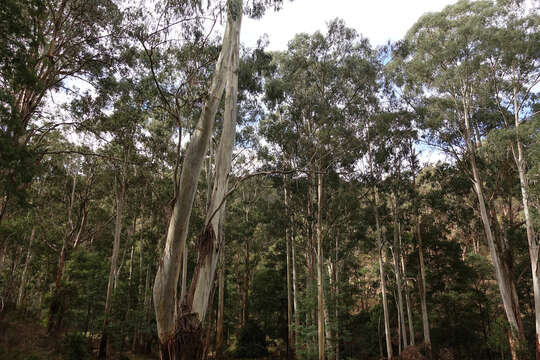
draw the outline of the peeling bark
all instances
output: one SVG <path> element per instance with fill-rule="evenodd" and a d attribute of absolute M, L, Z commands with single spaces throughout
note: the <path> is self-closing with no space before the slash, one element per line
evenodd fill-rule
<path fill-rule="evenodd" d="M 154 283 L 153 293 L 158 335 L 161 344 L 167 349 L 172 349 L 169 345 L 171 337 L 175 336 L 177 324 L 181 320 L 177 315 L 177 287 L 180 271 L 180 260 L 185 246 L 194 198 L 200 175 L 202 165 L 214 127 L 216 113 L 225 87 L 226 75 L 230 66 L 231 56 L 233 49 L 233 33 L 239 26 L 239 21 L 235 21 L 229 13 L 223 40 L 223 45 L 216 66 L 207 98 L 203 106 L 202 112 L 186 150 L 179 183 L 179 189 L 169 224 L 165 246 Z M 162 357 L 162 359 L 175 359 L 175 357 Z M 166 354 L 175 355 L 168 352 Z"/>
<path fill-rule="evenodd" d="M 227 22 L 223 44 L 214 75 L 208 99 L 187 149 L 180 179 L 178 196 L 173 210 L 163 258 L 156 276 L 154 287 L 154 300 L 160 345 L 161 360 L 192 359 L 203 359 L 205 351 L 203 324 L 208 309 L 210 297 L 213 291 L 215 274 L 223 240 L 221 226 L 224 220 L 225 199 L 227 192 L 228 180 L 236 131 L 239 48 L 239 37 L 242 14 L 242 1 L 237 1 L 238 8 L 232 9 L 229 2 Z M 225 109 L 222 134 L 216 155 L 216 167 L 213 188 L 203 231 L 198 238 L 196 247 L 198 252 L 197 262 L 188 292 L 179 309 L 175 306 L 176 302 L 176 287 L 180 271 L 180 257 L 184 248 L 191 211 L 203 161 L 205 156 L 215 120 L 215 115 L 226 84 Z"/>

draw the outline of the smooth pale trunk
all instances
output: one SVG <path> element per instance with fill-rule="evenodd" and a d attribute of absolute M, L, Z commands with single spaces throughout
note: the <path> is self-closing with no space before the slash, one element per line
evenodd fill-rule
<path fill-rule="evenodd" d="M 225 253 L 224 248 L 220 254 L 220 266 L 218 282 L 218 309 L 216 329 L 216 356 L 218 359 L 222 357 L 223 347 L 223 335 L 224 313 L 224 294 L 225 272 Z"/>
<path fill-rule="evenodd" d="M 21 278 L 16 305 L 16 309 L 20 309 L 24 295 L 24 293 L 26 285 L 26 280 L 28 268 L 30 262 L 32 257 L 31 247 L 35 236 L 35 231 L 36 229 L 35 224 L 32 228 L 32 229 L 28 245 L 27 254 L 23 271 Z"/>
<path fill-rule="evenodd" d="M 323 274 L 323 299 L 324 319 L 325 341 L 325 349 L 328 342 L 331 341 L 330 324 L 330 316 L 326 296 L 324 289 L 324 280 L 325 276 Z M 332 355 L 330 352 L 329 357 L 329 359 L 332 359 Z M 330 271 L 328 274 L 331 275 Z M 333 285 L 330 285 L 330 289 L 331 287 Z M 328 348 L 331 350 L 331 347 Z"/>
<path fill-rule="evenodd" d="M 339 324 L 339 256 L 338 250 L 339 246 L 338 236 L 336 236 L 335 245 L 335 255 L 334 274 L 335 280 L 334 278 L 335 290 L 335 336 L 335 359 L 338 360 L 340 355 L 339 350 L 340 341 Z"/>
<path fill-rule="evenodd" d="M 394 229 L 393 236 L 394 234 L 393 249 L 393 259 L 395 272 L 396 286 L 397 298 L 398 312 L 398 316 L 400 323 L 401 334 L 404 348 L 408 344 L 407 337 L 403 304 L 402 291 L 400 264 L 401 251 L 400 251 L 398 222 L 397 203 L 396 197 L 393 194 L 393 221 Z"/>
<path fill-rule="evenodd" d="M 426 293 L 426 282 L 424 258 L 423 248 L 420 225 L 420 220 L 417 216 L 416 229 L 417 237 L 418 241 L 419 261 L 420 270 L 419 279 L 419 286 L 421 306 L 422 318 L 423 331 L 424 339 L 424 345 L 428 358 L 431 359 L 431 343 L 430 334 L 429 317 L 427 308 Z"/>
<path fill-rule="evenodd" d="M 286 276 L 287 284 L 287 308 L 288 336 L 288 357 L 289 359 L 293 358 L 294 350 L 294 345 L 293 320 L 292 322 L 293 314 L 292 296 L 291 271 L 291 267 L 290 263 L 291 259 L 291 254 L 290 233 L 288 227 L 286 230 L 286 258 L 287 264 L 286 268 L 287 272 Z"/>
<path fill-rule="evenodd" d="M 234 142 L 236 133 L 236 113 L 238 78 L 239 48 L 239 39 L 241 16 L 241 12 L 234 18 L 229 12 L 227 24 L 226 37 L 231 40 L 224 41 L 224 48 L 228 48 L 229 60 L 226 64 L 226 84 L 225 109 L 222 133 L 216 155 L 216 169 L 212 194 L 203 230 L 198 239 L 197 246 L 198 253 L 197 262 L 191 283 L 185 299 L 181 304 L 174 335 L 169 337 L 165 342 L 161 341 L 160 351 L 162 359 L 168 359 L 195 360 L 204 358 L 206 349 L 204 338 L 203 322 L 206 316 L 213 291 L 216 269 L 223 241 L 222 226 L 225 215 L 225 203 Z M 199 164 L 199 174 L 202 161 L 203 152 Z M 185 172 L 183 167 L 181 182 Z"/>
<path fill-rule="evenodd" d="M 72 191 L 71 190 L 70 203 L 68 209 L 68 224 L 70 228 L 64 235 L 61 249 L 58 262 L 57 273 L 55 285 L 55 289 L 58 289 L 62 278 L 66 255 L 69 239 L 69 233 L 73 233 L 73 227 L 72 211 L 75 199 L 76 183 L 76 177 L 74 174 L 73 178 Z"/>
<path fill-rule="evenodd" d="M 407 312 L 407 317 L 409 329 L 409 339 L 410 343 L 409 344 L 413 346 L 415 345 L 415 336 L 411 305 L 410 294 L 408 285 L 408 281 L 406 278 L 404 281 L 405 300 Z M 404 274 L 406 273 L 405 262 L 404 257 L 401 258 L 402 264 L 402 273 Z"/>
<path fill-rule="evenodd" d="M 295 351 L 298 347 L 298 336 L 297 332 L 299 328 L 298 303 L 297 305 L 297 287 L 296 283 L 297 279 L 296 272 L 296 263 L 295 238 L 293 235 L 291 244 L 292 256 L 292 270 L 293 304 L 294 328 L 295 329 L 294 333 L 295 347 Z"/>
<path fill-rule="evenodd" d="M 475 147 L 471 140 L 471 129 L 469 115 L 467 105 L 465 99 L 463 99 L 463 115 L 465 123 L 466 137 L 466 141 L 473 178 L 474 189 L 478 199 L 481 218 L 484 228 L 491 256 L 495 269 L 496 277 L 501 295 L 506 316 L 510 326 L 512 341 L 510 341 L 511 350 L 515 358 L 517 350 L 515 347 L 519 342 L 520 337 L 519 333 L 518 318 L 519 314 L 515 314 L 513 306 L 512 293 L 508 280 L 506 276 L 497 250 L 494 236 L 486 207 L 481 178 L 477 167 L 475 155 Z"/>
<path fill-rule="evenodd" d="M 186 242 L 183 252 L 182 257 L 182 276 L 181 280 L 182 280 L 181 288 L 180 303 L 183 301 L 186 295 L 187 289 L 187 266 L 188 258 L 189 244 L 190 243 Z"/>
<path fill-rule="evenodd" d="M 540 274 L 540 270 L 538 265 L 539 255 L 539 245 L 536 238 L 529 207 L 529 187 L 526 172 L 526 161 L 524 153 L 523 145 L 519 136 L 519 113 L 517 88 L 515 86 L 513 90 L 514 94 L 514 120 L 515 126 L 517 155 L 513 148 L 514 159 L 517 166 L 520 183 L 520 187 L 522 196 L 523 210 L 525 219 L 531 266 L 533 285 L 533 290 L 535 309 L 535 324 L 536 334 L 535 339 L 536 359 L 540 360 Z"/>
<path fill-rule="evenodd" d="M 123 213 L 123 209 L 125 197 L 126 177 L 127 176 L 125 166 L 124 169 L 120 186 L 120 189 L 116 188 L 116 213 L 114 237 L 113 247 L 106 297 L 104 313 L 104 319 L 102 335 L 98 358 L 104 360 L 107 356 L 107 346 L 109 313 L 110 313 L 113 288 L 116 282 L 117 276 L 118 260 L 120 245 L 120 240 L 122 228 Z"/>
<path fill-rule="evenodd" d="M 293 328 L 293 297 L 291 279 L 291 240 L 290 219 L 288 199 L 287 184 L 286 177 L 284 174 L 283 179 L 283 188 L 284 198 L 285 212 L 287 219 L 287 223 L 285 231 L 286 249 L 286 267 L 287 293 L 288 335 L 288 358 L 290 359 L 294 358 L 295 347 L 294 346 L 295 344 Z"/>
<path fill-rule="evenodd" d="M 317 243 L 317 297 L 318 311 L 317 315 L 318 331 L 318 356 L 319 360 L 325 360 L 325 323 L 324 325 L 325 313 L 324 295 L 323 286 L 323 267 L 322 228 L 322 211 L 323 203 L 322 205 L 323 187 L 323 175 L 319 172 L 317 175 L 317 203 L 318 207 L 317 212 L 317 225 L 316 229 Z"/>
<path fill-rule="evenodd" d="M 375 190 L 375 196 L 374 209 L 376 224 L 376 231 L 378 250 L 378 256 L 380 276 L 380 283 L 382 296 L 383 306 L 383 310 L 385 330 L 385 335 L 387 354 L 389 360 L 393 357 L 392 343 L 391 340 L 390 326 L 387 295 L 386 292 L 386 283 L 384 265 L 383 260 L 384 248 L 382 240 L 382 236 L 379 216 L 378 211 L 378 194 Z"/>
<path fill-rule="evenodd" d="M 153 294 L 158 336 L 162 346 L 174 338 L 177 316 L 177 287 L 180 271 L 180 260 L 184 249 L 195 195 L 200 176 L 201 169 L 215 122 L 215 117 L 225 87 L 226 75 L 229 65 L 232 48 L 232 30 L 233 22 L 231 16 L 227 16 L 227 23 L 223 39 L 223 45 L 218 58 L 207 98 L 203 106 L 202 112 L 186 150 L 179 183 L 179 191 L 173 209 L 168 228 L 165 246 L 158 270 L 154 281 Z M 175 351 L 171 348 L 171 356 Z"/>
<path fill-rule="evenodd" d="M 410 297 L 410 293 L 408 285 L 408 281 L 406 275 L 406 265 L 405 254 L 402 254 L 401 261 L 402 273 L 404 277 L 404 286 L 405 298 L 407 313 L 407 317 L 409 329 L 409 337 L 410 345 L 415 346 L 415 336 L 413 320 L 412 313 Z M 398 223 L 399 237 L 399 241 L 400 249 L 402 244 L 401 229 L 401 223 Z"/>

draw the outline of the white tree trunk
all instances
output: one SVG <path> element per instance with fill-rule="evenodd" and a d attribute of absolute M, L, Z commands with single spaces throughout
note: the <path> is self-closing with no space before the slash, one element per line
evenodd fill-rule
<path fill-rule="evenodd" d="M 233 19 L 229 15 L 223 39 L 223 43 L 212 79 L 211 85 L 199 119 L 187 147 L 181 173 L 178 190 L 168 228 L 165 246 L 154 283 L 153 294 L 158 334 L 159 339 L 162 346 L 172 339 L 175 333 L 175 325 L 177 318 L 177 287 L 180 271 L 180 261 L 185 245 L 194 198 L 200 176 L 201 169 L 215 122 L 215 116 L 223 93 L 232 50 L 233 28 Z"/>
<path fill-rule="evenodd" d="M 121 177 L 121 183 L 115 186 L 116 196 L 116 214 L 114 235 L 113 248 L 107 289 L 104 313 L 104 321 L 98 359 L 105 359 L 107 355 L 107 344 L 109 313 L 110 313 L 113 289 L 115 286 L 118 274 L 117 270 L 118 266 L 118 262 L 123 216 L 123 210 L 125 197 L 127 170 L 127 155 L 126 157 Z"/>
<path fill-rule="evenodd" d="M 215 274 L 223 240 L 222 227 L 225 215 L 225 201 L 227 193 L 228 180 L 236 131 L 239 48 L 239 38 L 242 13 L 242 0 L 229 1 L 226 30 L 222 49 L 214 77 L 207 106 L 203 107 L 203 114 L 188 146 L 180 180 L 180 188 L 168 235 L 163 262 L 158 272 L 154 286 L 154 297 L 160 342 L 160 354 L 162 359 L 188 360 L 204 358 L 206 350 L 203 325 L 213 290 Z M 225 109 L 222 133 L 216 154 L 216 162 L 213 189 L 202 233 L 198 237 L 197 244 L 198 258 L 189 289 L 178 311 L 174 306 L 175 300 L 169 308 L 167 297 L 175 299 L 175 287 L 178 280 L 180 264 L 180 254 L 172 252 L 173 248 L 181 253 L 185 244 L 188 223 L 201 168 L 212 130 L 216 112 L 225 85 L 226 83 Z M 182 219 L 182 227 L 175 236 L 169 235 L 179 224 L 177 219 Z M 166 287 L 165 279 L 172 280 Z M 212 115 L 204 115 L 211 110 Z M 162 318 L 165 322 L 160 325 Z"/>
<path fill-rule="evenodd" d="M 325 325 L 324 327 L 325 311 L 323 281 L 323 263 L 324 259 L 323 255 L 322 238 L 322 211 L 323 205 L 322 201 L 323 193 L 323 175 L 319 172 L 317 175 L 317 203 L 318 207 L 317 212 L 317 225 L 316 229 L 317 243 L 317 297 L 318 311 L 317 315 L 318 331 L 318 356 L 319 360 L 325 360 Z"/>
<path fill-rule="evenodd" d="M 218 256 L 222 246 L 220 232 L 220 224 L 223 219 L 225 211 L 224 203 L 228 186 L 228 176 L 231 166 L 232 155 L 236 131 L 237 105 L 238 79 L 239 49 L 239 39 L 241 20 L 241 14 L 238 14 L 232 25 L 232 46 L 231 63 L 227 75 L 227 84 L 225 100 L 225 108 L 223 129 L 216 155 L 216 169 L 212 196 L 205 222 L 205 228 L 212 231 L 213 235 L 200 239 L 206 243 L 199 243 L 199 257 L 192 284 L 193 294 L 191 310 L 198 315 L 199 321 L 203 321 L 206 313 L 217 265 Z"/>
<path fill-rule="evenodd" d="M 408 286 L 408 280 L 405 278 L 404 281 L 404 286 L 405 298 L 407 313 L 407 317 L 409 329 L 409 344 L 413 346 L 415 345 L 415 334 L 413 320 L 411 304 L 409 287 Z M 406 273 L 406 268 L 404 256 L 401 257 L 402 272 L 405 277 Z"/>
<path fill-rule="evenodd" d="M 476 164 L 475 151 L 475 147 L 471 139 L 472 130 L 471 129 L 468 107 L 466 100 L 463 97 L 463 116 L 465 124 L 465 135 L 470 164 L 473 175 L 473 181 L 474 189 L 478 198 L 480 213 L 486 236 L 491 256 L 495 269 L 496 277 L 501 295 L 506 316 L 510 326 L 511 335 L 516 345 L 520 340 L 520 327 L 518 324 L 518 316 L 520 315 L 515 313 L 513 304 L 511 286 L 506 275 L 498 252 L 487 209 L 483 189 L 483 182 Z M 511 342 L 511 348 L 513 348 L 512 340 Z M 514 349 L 512 352 L 515 353 Z"/>
<path fill-rule="evenodd" d="M 216 328 L 216 358 L 219 359 L 221 358 L 223 350 L 223 336 L 224 314 L 224 294 L 225 272 L 225 249 L 222 249 L 220 256 L 220 266 L 218 284 L 218 310 Z"/>
<path fill-rule="evenodd" d="M 536 334 L 535 339 L 536 359 L 540 360 L 540 274 L 538 265 L 540 247 L 536 238 L 534 228 L 530 214 L 529 201 L 529 188 L 526 170 L 527 166 L 522 142 L 520 138 L 519 131 L 520 121 L 519 121 L 518 90 L 514 85 L 513 92 L 514 120 L 516 140 L 516 147 L 512 146 L 513 157 L 517 167 L 520 183 L 522 198 L 523 209 L 525 220 L 531 265 L 533 285 L 533 291 L 535 307 L 535 320 Z"/>
<path fill-rule="evenodd" d="M 297 301 L 297 287 L 296 283 L 297 279 L 296 272 L 296 263 L 295 238 L 293 235 L 291 244 L 292 256 L 292 274 L 293 296 L 293 312 L 295 332 L 294 336 L 295 342 L 295 350 L 298 349 L 298 339 L 299 337 L 297 333 L 299 326 L 298 306 Z"/>
<path fill-rule="evenodd" d="M 420 270 L 419 283 L 420 295 L 422 318 L 423 329 L 424 339 L 424 345 L 429 358 L 431 358 L 431 345 L 430 332 L 429 317 L 427 308 L 426 293 L 426 282 L 425 269 L 423 248 L 420 225 L 420 219 L 417 215 L 416 230 L 418 240 L 419 262 Z"/>
<path fill-rule="evenodd" d="M 384 246 L 382 240 L 382 230 L 380 225 L 380 221 L 378 213 L 378 204 L 379 200 L 377 191 L 375 189 L 374 209 L 376 224 L 376 231 L 378 251 L 378 256 L 380 276 L 380 283 L 382 296 L 383 306 L 383 310 L 385 330 L 385 334 L 387 354 L 388 359 L 391 359 L 393 356 L 392 344 L 391 339 L 390 326 L 388 304 L 387 296 L 386 291 L 386 283 L 384 265 L 383 258 L 384 250 Z"/>
<path fill-rule="evenodd" d="M 283 187 L 285 211 L 287 219 L 285 232 L 286 248 L 286 267 L 287 293 L 288 335 L 288 358 L 290 359 L 294 357 L 295 347 L 294 333 L 292 323 L 293 325 L 293 293 L 291 281 L 291 241 L 290 218 L 288 198 L 286 175 L 283 175 Z"/>
<path fill-rule="evenodd" d="M 182 269 L 181 288 L 180 303 L 184 300 L 186 295 L 187 289 L 187 267 L 188 257 L 189 247 L 189 243 L 186 241 L 183 252 L 182 257 Z"/>
<path fill-rule="evenodd" d="M 393 215 L 394 238 L 393 245 L 393 254 L 394 270 L 396 282 L 397 299 L 398 309 L 398 318 L 400 322 L 400 326 L 402 339 L 403 343 L 403 348 L 407 346 L 407 335 L 405 322 L 404 309 L 403 305 L 400 263 L 401 251 L 399 241 L 399 235 L 398 212 L 397 208 L 398 204 L 395 195 L 392 195 Z"/>
<path fill-rule="evenodd" d="M 35 235 L 36 226 L 34 225 L 32 229 L 28 245 L 27 254 L 23 271 L 21 278 L 18 294 L 16 305 L 16 309 L 20 309 L 24 297 L 24 293 L 26 285 L 26 280 L 29 263 L 30 263 L 32 256 L 31 248 Z"/>

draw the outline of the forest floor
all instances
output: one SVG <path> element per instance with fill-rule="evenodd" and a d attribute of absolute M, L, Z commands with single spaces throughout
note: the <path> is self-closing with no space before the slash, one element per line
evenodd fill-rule
<path fill-rule="evenodd" d="M 83 344 L 85 354 L 82 354 L 72 347 L 66 347 L 66 342 L 63 334 L 56 335 L 48 335 L 47 330 L 38 320 L 15 311 L 0 313 L 0 359 L 19 360 L 48 360 L 95 359 L 96 355 L 87 344 Z M 132 353 L 126 353 L 122 354 L 112 354 L 109 359 L 128 360 L 154 360 L 156 357 L 131 354 Z"/>

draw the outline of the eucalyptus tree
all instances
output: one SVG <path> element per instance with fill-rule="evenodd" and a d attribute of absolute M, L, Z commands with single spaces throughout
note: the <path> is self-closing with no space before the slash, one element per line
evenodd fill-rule
<path fill-rule="evenodd" d="M 529 119 L 533 111 L 531 104 L 534 100 L 534 88 L 540 81 L 540 15 L 533 10 L 527 11 L 524 4 L 519 2 L 510 1 L 497 3 L 496 14 L 492 17 L 488 31 L 481 34 L 483 45 L 482 52 L 490 69 L 489 74 L 491 80 L 488 84 L 486 91 L 489 97 L 489 101 L 495 102 L 506 128 L 515 136 L 509 145 L 518 172 L 530 257 L 535 304 L 536 346 L 536 358 L 540 358 L 540 284 L 538 264 L 539 258 L 539 246 L 531 213 L 531 207 L 529 199 L 529 179 L 527 175 L 528 162 L 524 143 L 538 146 L 538 144 L 530 141 L 531 133 L 519 125 Z"/>
<path fill-rule="evenodd" d="M 479 106 L 478 99 L 481 84 L 488 75 L 480 50 L 481 42 L 478 37 L 488 25 L 494 11 L 493 3 L 486 1 L 471 2 L 461 1 L 454 5 L 446 7 L 442 12 L 425 15 L 410 29 L 405 38 L 403 58 L 407 75 L 412 81 L 428 89 L 431 100 L 440 105 L 437 118 L 432 114 L 426 125 L 431 135 L 448 151 L 459 159 L 463 158 L 468 159 L 472 184 L 478 199 L 479 210 L 492 260 L 494 264 L 497 280 L 510 330 L 510 341 L 513 355 L 515 359 L 524 340 L 518 300 L 511 274 L 508 266 L 501 257 L 499 240 L 494 233 L 494 217 L 490 216 L 489 204 L 485 195 L 485 182 L 479 166 L 478 149 L 481 145 L 480 125 L 476 121 L 473 115 Z"/>
<path fill-rule="evenodd" d="M 352 167 L 361 147 L 354 136 L 356 123 L 366 107 L 374 101 L 376 70 L 373 64 L 373 52 L 367 40 L 360 37 L 340 20 L 334 20 L 329 24 L 327 33 L 301 34 L 291 41 L 287 52 L 276 55 L 278 69 L 276 78 L 270 82 L 267 92 L 269 98 L 278 108 L 280 123 L 269 124 L 266 133 L 270 140 L 280 145 L 286 159 L 292 157 L 286 153 L 294 149 L 294 154 L 299 157 L 295 161 L 307 174 L 311 184 L 309 192 L 315 194 L 316 202 L 315 230 L 316 238 L 316 259 L 318 345 L 319 359 L 326 357 L 326 343 L 329 331 L 325 331 L 329 321 L 324 296 L 324 267 L 325 259 L 323 254 L 325 226 L 325 189 L 324 180 L 328 173 L 339 169 L 345 172 Z M 282 133 L 272 133 L 273 126 L 290 135 L 283 137 Z M 308 192 L 308 211 L 311 211 L 311 196 Z M 283 141 L 296 137 L 297 144 Z"/>
<path fill-rule="evenodd" d="M 203 106 L 199 120 L 187 146 L 173 209 L 162 259 L 154 283 L 154 304 L 160 342 L 160 352 L 162 359 L 184 359 L 203 358 L 202 332 L 202 323 L 206 313 L 216 265 L 221 243 L 216 237 L 219 233 L 218 229 L 222 216 L 222 203 L 225 195 L 235 130 L 236 110 L 236 93 L 235 76 L 238 60 L 240 22 L 243 10 L 242 1 L 228 2 L 227 21 L 222 47 L 212 79 L 207 99 Z M 184 249 L 194 197 L 199 179 L 202 164 L 212 132 L 218 107 L 226 84 L 228 84 L 227 97 L 227 135 L 222 137 L 223 143 L 220 148 L 216 180 L 214 192 L 217 197 L 213 197 L 204 232 L 207 236 L 201 236 L 199 244 L 199 261 L 189 293 L 180 306 L 177 302 L 176 292 L 180 266 L 180 257 Z"/>
<path fill-rule="evenodd" d="M 48 93 L 52 91 L 52 97 L 58 96 L 58 91 L 62 88 L 73 88 L 73 80 L 80 77 L 90 82 L 102 76 L 104 71 L 113 63 L 113 57 L 111 43 L 115 45 L 121 23 L 121 14 L 115 2 L 110 0 L 102 0 L 89 2 L 76 0 L 48 1 L 28 1 L 8 0 L 0 11 L 2 35 L 0 42 L 0 97 L 1 101 L 0 160 L 1 186 L 0 221 L 4 217 L 9 199 L 23 196 L 25 188 L 35 174 L 36 167 L 42 155 L 38 147 L 43 144 L 43 139 L 54 129 L 64 125 L 59 117 L 48 118 L 45 114 Z"/>
<path fill-rule="evenodd" d="M 90 111 L 84 106 L 77 111 L 85 118 L 81 123 L 85 125 L 85 130 L 94 134 L 97 140 L 109 138 L 102 151 L 102 155 L 108 159 L 113 170 L 115 213 L 115 217 L 113 243 L 108 282 L 106 293 L 104 313 L 104 321 L 99 354 L 99 358 L 107 358 L 107 340 L 109 329 L 109 316 L 111 311 L 113 292 L 118 282 L 119 270 L 119 260 L 122 230 L 126 215 L 126 209 L 128 205 L 128 187 L 133 177 L 134 165 L 140 157 L 138 149 L 142 143 L 140 139 L 144 136 L 143 125 L 149 117 L 149 112 L 144 110 L 144 82 L 138 81 L 135 76 L 130 80 L 105 82 L 105 87 L 100 89 L 100 94 L 97 99 L 89 100 L 97 106 L 96 111 Z M 106 108 L 112 109 L 113 113 L 108 116 L 102 111 Z"/>

